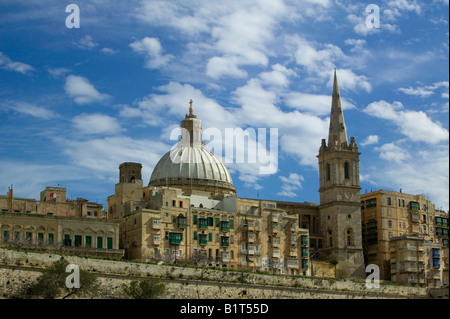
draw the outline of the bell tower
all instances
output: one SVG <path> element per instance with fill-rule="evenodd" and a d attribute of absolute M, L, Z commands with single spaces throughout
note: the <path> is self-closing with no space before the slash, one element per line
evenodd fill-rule
<path fill-rule="evenodd" d="M 323 246 L 320 250 L 321 259 L 334 260 L 338 262 L 336 269 L 340 269 L 340 274 L 345 277 L 360 277 L 365 276 L 364 262 L 362 244 L 360 191 L 359 170 L 359 152 L 353 136 L 348 144 L 347 133 L 340 98 L 336 72 L 335 69 L 334 76 L 328 142 L 323 138 L 318 155 L 320 187 L 320 211 L 319 216 L 323 239 Z"/>

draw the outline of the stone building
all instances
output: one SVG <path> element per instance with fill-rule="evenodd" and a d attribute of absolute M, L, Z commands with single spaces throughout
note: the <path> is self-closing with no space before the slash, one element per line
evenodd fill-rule
<path fill-rule="evenodd" d="M 448 214 L 435 208 L 434 204 L 423 195 L 414 195 L 391 191 L 379 190 L 361 195 L 362 223 L 363 243 L 365 260 L 366 264 L 377 264 L 380 269 L 380 279 L 406 283 L 425 284 L 432 286 L 443 285 L 448 285 Z M 414 276 L 407 279 L 406 272 L 401 274 L 402 269 L 407 269 Z M 433 262 L 432 253 L 439 255 L 440 262 Z M 420 264 L 412 266 L 409 261 Z M 414 249 L 407 249 L 403 247 L 414 247 Z M 421 271 L 415 274 L 413 270 Z M 438 276 L 440 284 L 436 281 Z M 417 250 L 417 254 L 412 251 Z"/>
<path fill-rule="evenodd" d="M 73 200 L 66 199 L 66 188 L 56 187 L 48 187 L 40 193 L 40 201 L 33 199 L 14 197 L 12 188 L 9 189 L 6 196 L 0 196 L 0 228 L 1 234 L 0 243 L 1 247 L 11 247 L 44 250 L 56 250 L 78 254 L 103 256 L 115 258 L 121 258 L 124 253 L 119 247 L 119 223 L 115 220 L 107 219 L 102 205 L 80 198 Z"/>
<path fill-rule="evenodd" d="M 125 250 L 127 259 L 187 262 L 209 266 L 217 266 L 233 268 L 246 268 L 271 272 L 310 275 L 310 257 L 334 262 L 339 270 L 346 271 L 346 276 L 365 277 L 361 232 L 361 217 L 359 191 L 359 153 L 353 136 L 348 143 L 337 81 L 335 72 L 328 143 L 323 140 L 318 154 L 321 198 L 320 204 L 251 199 L 238 197 L 229 172 L 217 156 L 205 148 L 201 138 L 201 122 L 193 112 L 192 100 L 189 110 L 181 124 L 181 138 L 176 147 L 164 155 L 156 165 L 147 186 L 143 186 L 140 163 L 122 163 L 119 168 L 119 182 L 115 188 L 115 193 L 108 197 L 108 218 L 117 218 L 120 222 L 121 245 Z"/>

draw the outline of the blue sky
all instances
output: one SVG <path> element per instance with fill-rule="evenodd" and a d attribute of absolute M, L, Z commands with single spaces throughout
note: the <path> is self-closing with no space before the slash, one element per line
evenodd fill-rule
<path fill-rule="evenodd" d="M 37 198 L 46 185 L 66 187 L 69 199 L 80 197 L 106 204 L 106 198 L 114 193 L 114 186 L 118 181 L 118 166 L 124 161 L 142 162 L 144 184 L 148 183 L 152 171 L 160 157 L 175 144 L 170 135 L 187 113 L 190 98 L 203 127 L 225 135 L 225 128 L 267 129 L 267 142 L 270 129 L 278 129 L 278 151 L 269 154 L 276 173 L 260 174 L 261 163 L 226 163 L 240 197 L 319 202 L 317 153 L 323 137 L 327 139 L 333 72 L 336 67 L 348 136 L 354 136 L 360 151 L 360 172 L 362 192 L 383 189 L 426 195 L 438 208 L 449 209 L 449 0 L 414 1 L 410 0 L 351 1 L 340 0 L 178 1 L 43 0 L 38 2 L 1 0 L 0 9 L 0 194 L 6 194 L 8 187 L 14 184 L 15 196 Z M 80 28 L 66 28 L 66 6 L 73 3 L 80 8 Z M 367 28 L 368 4 L 377 4 L 380 14 L 380 28 Z M 256 137 L 240 148 L 247 152 L 251 144 L 262 148 L 265 141 Z M 217 144 L 205 142 L 219 155 Z"/>

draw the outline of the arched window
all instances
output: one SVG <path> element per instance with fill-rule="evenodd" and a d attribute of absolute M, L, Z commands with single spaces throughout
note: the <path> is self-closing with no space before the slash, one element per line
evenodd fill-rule
<path fill-rule="evenodd" d="M 331 176 L 331 168 L 329 163 L 326 164 L 327 174 L 326 172 L 327 176 L 326 174 L 327 177 L 326 177 L 328 181 L 330 180 Z"/>
<path fill-rule="evenodd" d="M 349 166 L 348 162 L 345 162 L 344 167 L 344 175 L 345 179 L 349 179 Z"/>
<path fill-rule="evenodd" d="M 353 232 L 351 228 L 349 228 L 346 230 L 347 246 L 352 246 L 353 244 Z"/>

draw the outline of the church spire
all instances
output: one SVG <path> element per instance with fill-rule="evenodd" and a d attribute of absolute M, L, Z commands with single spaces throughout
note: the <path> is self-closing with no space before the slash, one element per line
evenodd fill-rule
<path fill-rule="evenodd" d="M 348 144 L 346 129 L 344 118 L 341 105 L 340 96 L 337 78 L 336 69 L 334 71 L 334 78 L 331 110 L 330 121 L 328 141 L 328 146 L 333 148 L 343 146 L 343 145 L 347 146 Z"/>

